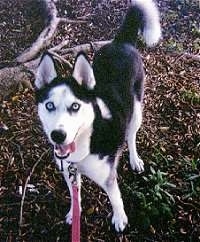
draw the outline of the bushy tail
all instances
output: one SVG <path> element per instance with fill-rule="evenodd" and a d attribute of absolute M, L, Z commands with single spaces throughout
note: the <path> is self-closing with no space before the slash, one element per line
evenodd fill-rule
<path fill-rule="evenodd" d="M 128 11 L 124 21 L 118 33 L 115 38 L 115 41 L 121 43 L 125 42 L 129 42 L 135 45 L 138 35 L 139 30 L 141 30 L 146 43 L 149 46 L 153 46 L 158 42 L 161 37 L 161 29 L 160 25 L 159 12 L 157 7 L 154 1 L 152 0 L 129 0 L 131 1 L 131 5 Z"/>

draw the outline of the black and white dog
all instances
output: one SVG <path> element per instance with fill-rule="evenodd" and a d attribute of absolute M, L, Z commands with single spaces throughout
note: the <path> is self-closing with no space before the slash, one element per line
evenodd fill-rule
<path fill-rule="evenodd" d="M 117 231 L 123 231 L 128 221 L 124 209 L 123 203 L 117 181 L 117 174 L 116 170 L 124 142 L 127 141 L 130 154 L 130 163 L 133 169 L 139 172 L 144 171 L 144 165 L 142 160 L 138 156 L 136 148 L 136 134 L 142 122 L 142 108 L 143 88 L 145 76 L 141 58 L 135 46 L 138 35 L 138 31 L 141 30 L 147 45 L 152 46 L 156 44 L 161 37 L 161 33 L 158 10 L 153 0 L 132 0 L 131 4 L 124 21 L 119 31 L 112 42 L 102 47 L 95 55 L 92 68 L 83 52 L 79 54 L 76 59 L 72 76 L 61 78 L 56 70 L 52 56 L 48 53 L 44 54 L 39 65 L 35 81 L 36 91 L 36 97 L 38 105 L 38 114 L 49 140 L 54 147 L 55 159 L 59 167 L 61 166 L 60 159 L 64 161 L 64 169 L 63 174 L 68 185 L 71 196 L 72 198 L 72 189 L 71 182 L 69 178 L 68 167 L 70 162 L 76 163 L 78 171 L 78 184 L 80 189 L 81 183 L 81 174 L 85 175 L 94 181 L 104 189 L 108 195 L 113 209 L 113 214 L 112 221 Z M 66 222 L 71 224 L 72 220 L 72 205 L 66 217 Z"/>

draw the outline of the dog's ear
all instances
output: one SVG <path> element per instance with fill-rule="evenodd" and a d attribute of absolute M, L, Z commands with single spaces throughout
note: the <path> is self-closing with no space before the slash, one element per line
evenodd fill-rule
<path fill-rule="evenodd" d="M 42 57 L 37 71 L 36 76 L 35 84 L 36 88 L 40 89 L 41 88 L 46 84 L 50 83 L 56 76 L 57 78 L 57 73 L 55 67 L 54 61 L 52 55 L 47 52 L 48 53 L 44 53 Z"/>
<path fill-rule="evenodd" d="M 87 59 L 87 58 L 83 52 L 80 52 L 76 58 L 74 66 L 73 75 L 73 76 L 77 81 L 80 85 L 83 85 L 87 86 L 88 89 L 93 89 L 96 83 L 95 80 L 92 67 Z"/>

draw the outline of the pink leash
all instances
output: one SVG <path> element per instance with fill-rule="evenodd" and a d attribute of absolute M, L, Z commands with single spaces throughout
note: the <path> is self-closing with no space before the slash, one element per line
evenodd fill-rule
<path fill-rule="evenodd" d="M 73 242 L 80 242 L 80 215 L 79 198 L 79 189 L 77 183 L 77 168 L 71 163 L 68 168 L 69 173 L 69 177 L 73 179 L 71 179 L 72 183 L 73 201 L 73 210 L 72 223 L 71 240 Z M 61 171 L 64 171 L 63 165 L 63 161 L 61 158 Z"/>
<path fill-rule="evenodd" d="M 77 182 L 73 182 L 72 184 L 73 198 L 73 211 L 72 224 L 71 241 L 74 242 L 80 242 L 80 214 L 78 194 L 78 188 L 77 184 L 74 184 Z"/>
<path fill-rule="evenodd" d="M 69 177 L 70 177 L 72 183 L 73 201 L 72 200 L 73 206 L 73 212 L 72 223 L 71 240 L 73 242 L 80 242 L 80 215 L 79 198 L 79 189 L 77 181 L 77 169 L 74 164 L 70 164 L 68 168 L 69 173 Z M 62 162 L 61 160 L 61 168 L 63 167 Z"/>

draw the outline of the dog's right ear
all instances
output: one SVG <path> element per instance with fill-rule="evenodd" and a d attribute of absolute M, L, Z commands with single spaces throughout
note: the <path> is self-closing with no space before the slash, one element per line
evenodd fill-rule
<path fill-rule="evenodd" d="M 37 89 L 39 89 L 43 87 L 45 85 L 49 83 L 56 77 L 57 77 L 57 73 L 55 67 L 54 61 L 52 55 L 47 52 L 48 53 L 44 53 L 42 57 L 36 74 L 35 85 Z"/>

